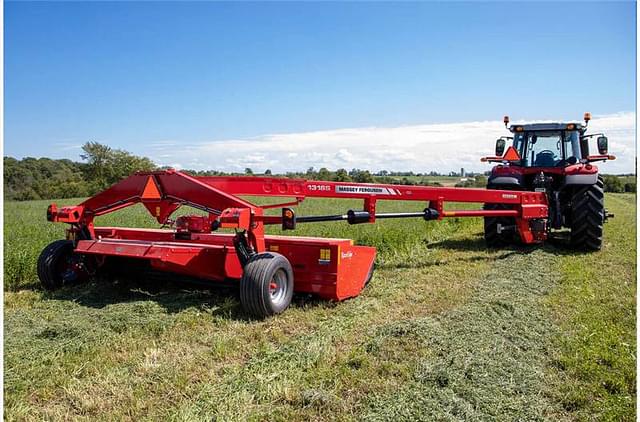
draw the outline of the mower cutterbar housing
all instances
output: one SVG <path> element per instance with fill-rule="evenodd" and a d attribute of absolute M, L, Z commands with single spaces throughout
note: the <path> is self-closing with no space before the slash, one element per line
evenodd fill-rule
<path fill-rule="evenodd" d="M 81 254 L 100 256 L 117 256 L 126 258 L 147 260 L 152 269 L 217 282 L 239 280 L 243 274 L 243 267 L 234 246 L 234 235 L 225 233 L 192 233 L 191 239 L 176 239 L 174 231 L 168 230 L 134 229 L 110 227 L 95 228 L 96 239 L 78 241 L 75 251 Z M 341 300 L 359 295 L 372 269 L 376 248 L 364 246 L 355 246 L 351 240 L 322 238 L 283 236 L 265 236 L 266 251 L 279 253 L 288 259 L 293 269 L 296 292 L 313 294 L 328 300 Z"/>
<path fill-rule="evenodd" d="M 57 287 L 71 270 L 83 268 L 77 257 L 91 257 L 91 265 L 98 266 L 110 257 L 144 260 L 155 270 L 197 278 L 213 283 L 230 281 L 239 284 L 243 307 L 256 316 L 267 316 L 285 310 L 293 291 L 314 294 L 326 299 L 341 300 L 358 295 L 372 275 L 376 248 L 353 245 L 352 240 L 265 235 L 265 226 L 276 224 L 290 230 L 303 223 L 344 220 L 351 224 L 372 223 L 377 219 L 419 217 L 429 221 L 452 217 L 512 217 L 521 240 L 525 244 L 540 243 L 546 239 L 547 199 L 544 193 L 495 190 L 333 182 L 265 177 L 193 177 L 171 169 L 161 171 L 137 173 L 76 206 L 59 208 L 53 203 L 47 210 L 48 221 L 70 223 L 68 234 L 69 244 L 51 245 L 41 255 L 38 274 L 46 287 Z M 140 202 L 160 224 L 174 226 L 170 229 L 144 229 L 94 226 L 94 218 Z M 363 199 L 363 208 L 342 214 L 318 216 L 296 216 L 292 208 L 308 197 Z M 375 213 L 378 200 L 419 201 L 427 206 L 423 210 L 403 213 Z M 506 205 L 505 210 L 445 210 L 445 202 L 497 203 Z M 52 263 L 63 250 L 73 254 L 74 266 L 65 269 L 63 274 L 56 273 Z M 290 198 L 287 202 L 267 205 L 256 205 L 245 200 L 243 196 L 278 197 Z M 178 217 L 174 222 L 169 218 L 182 204 L 194 207 L 207 215 Z M 265 215 L 269 208 L 282 208 L 281 215 Z M 220 229 L 233 229 L 235 233 L 222 233 Z"/>

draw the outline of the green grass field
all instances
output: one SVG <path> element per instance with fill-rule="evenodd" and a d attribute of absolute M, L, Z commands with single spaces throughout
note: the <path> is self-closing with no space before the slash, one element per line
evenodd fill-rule
<path fill-rule="evenodd" d="M 371 225 L 350 226 L 345 223 L 302 225 L 296 234 L 352 238 L 358 243 L 378 247 L 376 274 L 361 296 L 338 304 L 297 297 L 288 312 L 261 322 L 245 319 L 233 291 L 202 290 L 177 283 L 155 285 L 143 280 L 99 280 L 47 294 L 38 288 L 34 267 L 39 252 L 48 242 L 64 236 L 64 225 L 47 223 L 43 217 L 48 201 L 6 202 L 4 210 L 4 313 L 4 391 L 6 420 L 578 420 L 635 420 L 636 304 L 636 203 L 634 194 L 607 195 L 607 208 L 616 215 L 605 227 L 605 245 L 601 253 L 577 254 L 549 244 L 544 247 L 487 251 L 483 244 L 481 219 L 453 219 L 435 223 L 417 220 L 387 220 Z M 156 227 L 141 208 L 131 208 L 98 220 L 98 224 Z M 356 201 L 306 200 L 298 214 L 332 213 L 361 205 Z M 381 210 L 416 210 L 416 204 L 382 202 Z"/>

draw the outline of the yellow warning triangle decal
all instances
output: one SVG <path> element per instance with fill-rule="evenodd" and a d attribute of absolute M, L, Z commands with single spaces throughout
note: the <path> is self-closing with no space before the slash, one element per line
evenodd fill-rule
<path fill-rule="evenodd" d="M 149 176 L 146 183 L 145 187 L 141 196 L 142 199 L 161 199 L 161 195 L 157 185 L 153 177 L 154 176 Z"/>

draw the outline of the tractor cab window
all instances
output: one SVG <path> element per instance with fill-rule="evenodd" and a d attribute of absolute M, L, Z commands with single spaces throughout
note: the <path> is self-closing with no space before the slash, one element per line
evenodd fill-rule
<path fill-rule="evenodd" d="M 513 146 L 518 152 L 521 156 L 524 154 L 522 154 L 525 143 L 526 138 L 524 133 L 520 132 L 522 133 L 518 133 L 514 134 Z"/>
<path fill-rule="evenodd" d="M 555 167 L 562 159 L 562 139 L 561 132 L 531 132 L 527 134 L 525 153 L 522 156 L 524 165 L 528 167 Z"/>
<path fill-rule="evenodd" d="M 580 138 L 578 131 L 566 131 L 564 138 L 565 146 L 565 152 L 566 156 L 565 160 L 567 164 L 574 164 L 578 162 L 582 157 Z"/>

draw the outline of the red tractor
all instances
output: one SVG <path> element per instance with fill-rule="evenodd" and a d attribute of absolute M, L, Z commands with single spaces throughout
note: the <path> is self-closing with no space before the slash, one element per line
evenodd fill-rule
<path fill-rule="evenodd" d="M 481 161 L 501 163 L 492 169 L 487 185 L 487 189 L 545 192 L 548 202 L 547 231 L 565 229 L 569 243 L 575 249 L 589 251 L 598 250 L 602 247 L 603 224 L 608 216 L 604 206 L 604 189 L 602 177 L 593 162 L 611 160 L 616 158 L 608 153 L 608 139 L 603 133 L 585 135 L 591 113 L 584 113 L 584 123 L 550 123 L 516 124 L 509 127 L 512 137 L 501 137 L 496 142 L 495 157 L 485 157 Z M 501 247 L 516 240 L 517 229 L 514 218 L 486 216 L 484 220 L 486 244 L 491 247 Z M 597 137 L 598 155 L 589 155 L 589 139 Z M 507 204 L 486 203 L 484 208 L 488 210 L 501 210 L 510 208 Z M 509 116 L 504 116 L 505 128 L 509 123 Z M 512 143 L 505 151 L 508 140 Z"/>

